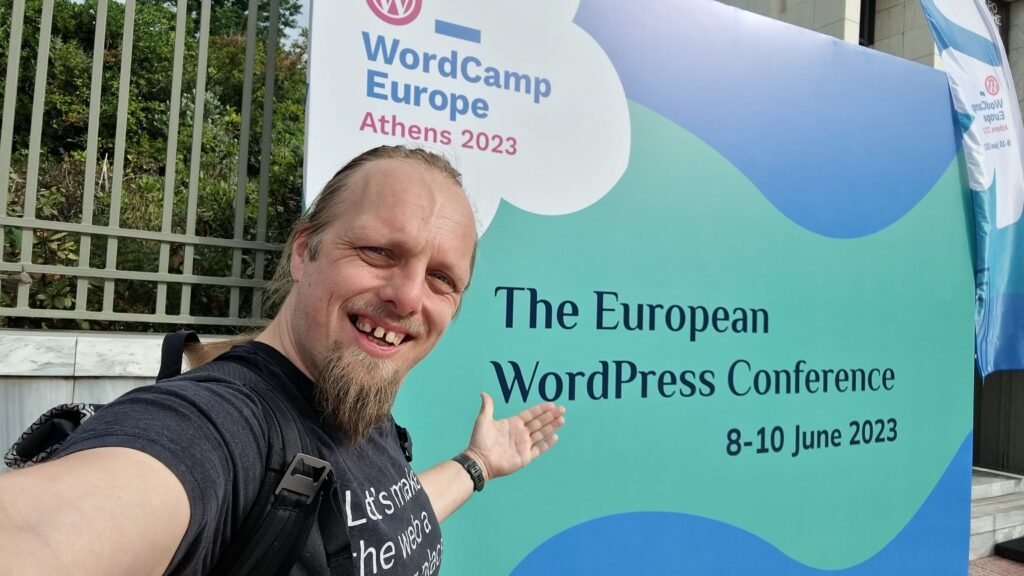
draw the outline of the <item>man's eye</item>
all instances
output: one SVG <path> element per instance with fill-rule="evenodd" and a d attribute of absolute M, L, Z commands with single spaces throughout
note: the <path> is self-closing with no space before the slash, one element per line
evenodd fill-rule
<path fill-rule="evenodd" d="M 377 267 L 389 266 L 393 264 L 393 253 L 389 250 L 385 248 L 373 246 L 367 246 L 359 249 L 362 259 L 369 265 Z"/>
<path fill-rule="evenodd" d="M 433 272 L 429 274 L 430 279 L 431 278 L 443 285 L 448 289 L 455 290 L 456 286 L 454 281 L 451 277 L 446 274 L 439 272 Z"/>

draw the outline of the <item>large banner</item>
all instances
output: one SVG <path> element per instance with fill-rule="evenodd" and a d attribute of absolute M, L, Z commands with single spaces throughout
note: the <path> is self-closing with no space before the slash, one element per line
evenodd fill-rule
<path fill-rule="evenodd" d="M 977 295 L 976 336 L 977 362 L 982 378 L 995 370 L 1024 370 L 1024 232 L 1020 220 L 1024 203 L 1024 135 L 1017 96 L 1005 51 L 987 5 L 983 0 L 922 0 L 922 5 L 941 54 L 961 126 L 967 177 L 974 199 L 976 250 L 975 262 Z"/>
<path fill-rule="evenodd" d="M 395 416 L 414 433 L 419 468 L 450 457 L 465 446 L 482 389 L 496 398 L 498 416 L 547 399 L 568 406 L 560 443 L 522 473 L 492 483 L 444 524 L 443 574 L 859 574 L 967 574 L 969 526 L 973 299 L 968 198 L 962 185 L 955 120 L 943 73 L 706 0 L 549 0 L 508 3 L 444 0 L 371 0 L 313 5 L 306 182 L 312 195 L 347 158 L 380 142 L 422 145 L 449 154 L 462 171 L 478 213 L 481 241 L 473 285 L 444 341 L 405 382 Z M 356 557 L 361 574 L 389 574 L 378 553 Z M 410 554 L 414 539 L 395 549 Z M 420 574 L 437 573 L 433 561 Z"/>

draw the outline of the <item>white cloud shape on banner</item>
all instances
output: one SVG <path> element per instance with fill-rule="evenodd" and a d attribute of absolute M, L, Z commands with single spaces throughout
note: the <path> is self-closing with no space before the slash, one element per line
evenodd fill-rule
<path fill-rule="evenodd" d="M 467 191 L 476 209 L 481 235 L 494 217 L 502 199 L 526 211 L 543 215 L 575 213 L 599 200 L 618 182 L 627 167 L 630 148 L 630 129 L 627 102 L 618 74 L 599 44 L 572 22 L 579 0 L 529 0 L 509 4 L 463 1 L 424 0 L 418 17 L 408 25 L 394 26 L 378 18 L 365 2 L 314 2 L 311 15 L 311 54 L 307 125 L 306 184 L 307 205 L 327 180 L 351 157 L 380 144 L 418 145 L 446 154 L 463 173 Z M 449 58 L 454 54 L 459 63 L 474 57 L 481 63 L 471 70 L 484 75 L 486 66 L 531 77 L 531 92 L 502 89 L 437 74 L 436 58 L 425 71 L 426 53 Z M 447 111 L 395 102 L 390 93 L 392 81 L 401 94 L 406 84 L 465 98 L 487 100 L 486 118 L 461 113 L 454 122 Z M 435 33 L 435 21 L 448 22 L 480 31 L 479 43 Z M 400 51 L 389 65 L 375 48 L 378 44 Z M 550 95 L 538 90 L 537 78 L 549 81 Z M 408 49 L 405 61 L 409 67 L 402 66 L 401 51 Z M 477 144 L 486 144 L 488 151 L 477 149 Z M 367 96 L 370 89 L 379 97 Z"/>

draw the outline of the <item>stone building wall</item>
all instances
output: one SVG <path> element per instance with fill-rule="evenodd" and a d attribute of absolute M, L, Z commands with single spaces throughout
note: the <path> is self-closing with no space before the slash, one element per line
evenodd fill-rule
<path fill-rule="evenodd" d="M 871 48 L 942 70 L 943 66 L 919 0 L 876 0 L 874 41 Z M 832 36 L 853 44 L 859 44 L 859 27 L 861 0 L 718 0 L 723 3 Z M 1024 104 L 1024 2 L 1014 0 L 1008 3 L 1009 36 L 1006 48 L 1009 62 L 1020 104 Z"/>
<path fill-rule="evenodd" d="M 726 4 L 805 28 L 817 31 L 854 44 L 858 42 L 860 14 L 860 0 L 719 0 Z"/>

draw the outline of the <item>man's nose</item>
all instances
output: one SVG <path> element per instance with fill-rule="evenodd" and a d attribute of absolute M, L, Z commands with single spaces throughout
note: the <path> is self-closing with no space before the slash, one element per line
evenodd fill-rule
<path fill-rule="evenodd" d="M 414 266 L 395 268 L 382 290 L 382 299 L 393 307 L 400 316 L 409 316 L 419 312 L 422 304 L 422 290 L 424 289 L 425 271 L 416 269 Z"/>

